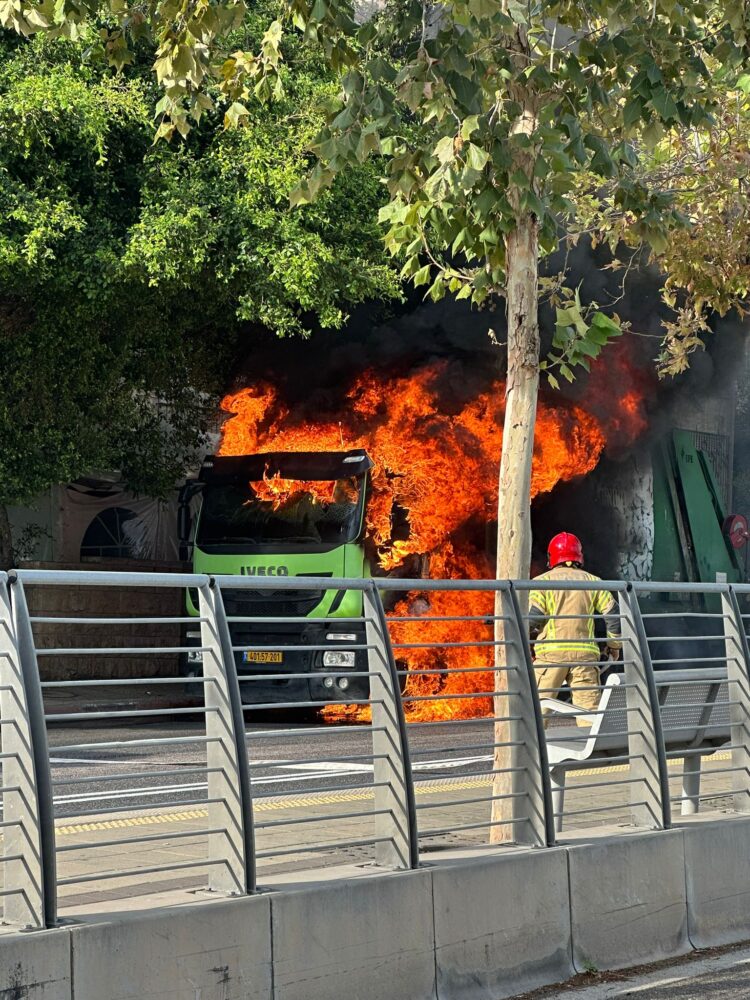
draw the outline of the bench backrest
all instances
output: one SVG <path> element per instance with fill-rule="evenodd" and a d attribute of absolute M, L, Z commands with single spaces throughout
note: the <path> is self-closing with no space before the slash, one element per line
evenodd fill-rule
<path fill-rule="evenodd" d="M 667 746 L 699 745 L 704 741 L 729 738 L 730 725 L 728 685 L 725 671 L 720 668 L 707 670 L 656 671 L 655 675 L 665 742 Z"/>
<path fill-rule="evenodd" d="M 725 672 L 720 669 L 685 671 L 654 671 L 661 714 L 662 728 L 666 745 L 671 748 L 678 747 L 699 746 L 704 742 L 721 741 L 730 737 L 730 724 L 728 686 Z M 603 689 L 599 709 L 603 714 L 596 716 L 589 735 L 595 742 L 594 751 L 609 749 L 618 744 L 627 745 L 628 737 L 624 734 L 634 727 L 628 725 L 627 691 L 622 674 L 614 674 L 609 677 Z"/>

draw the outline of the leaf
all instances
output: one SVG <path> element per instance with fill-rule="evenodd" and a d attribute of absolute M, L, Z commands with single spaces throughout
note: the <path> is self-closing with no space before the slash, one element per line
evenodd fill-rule
<path fill-rule="evenodd" d="M 468 144 L 464 149 L 468 165 L 475 170 L 481 172 L 489 161 L 490 157 L 488 152 L 484 149 L 474 144 Z"/>
<path fill-rule="evenodd" d="M 521 206 L 523 210 L 533 215 L 540 221 L 544 216 L 546 211 L 543 203 L 533 190 L 524 192 L 521 199 Z"/>
<path fill-rule="evenodd" d="M 476 85 L 475 80 L 454 71 L 450 71 L 445 74 L 446 81 L 455 95 L 457 101 L 463 108 L 471 114 L 478 114 L 481 110 L 480 90 Z"/>
<path fill-rule="evenodd" d="M 518 168 L 511 174 L 510 180 L 511 184 L 522 190 L 526 190 L 530 188 L 530 180 L 524 171 Z"/>
<path fill-rule="evenodd" d="M 460 134 L 462 139 L 468 140 L 473 133 L 473 132 L 477 130 L 479 123 L 479 117 L 476 115 L 471 115 L 464 120 L 461 126 Z"/>
<path fill-rule="evenodd" d="M 433 302 L 438 302 L 444 297 L 446 292 L 445 285 L 441 277 L 439 275 L 433 283 L 427 293 Z"/>
<path fill-rule="evenodd" d="M 559 381 L 549 372 L 546 377 L 549 384 L 554 390 L 559 390 L 560 386 Z"/>
<path fill-rule="evenodd" d="M 249 110 L 240 102 L 236 101 L 226 110 L 224 117 L 224 123 L 226 128 L 238 126 L 240 121 L 249 116 Z"/>
<path fill-rule="evenodd" d="M 434 148 L 434 153 L 441 164 L 445 165 L 455 159 L 454 144 L 454 136 L 443 136 Z"/>
<path fill-rule="evenodd" d="M 596 312 L 591 320 L 591 326 L 606 333 L 610 336 L 619 336 L 623 333 L 620 323 L 614 319 L 601 312 Z"/>
<path fill-rule="evenodd" d="M 429 283 L 431 276 L 431 265 L 427 264 L 418 270 L 414 275 L 412 280 L 414 285 L 417 287 Z"/>
<path fill-rule="evenodd" d="M 575 55 L 571 55 L 567 57 L 566 66 L 566 71 L 568 79 L 577 87 L 583 91 L 586 87 L 586 79 L 582 71 L 580 63 Z"/>
<path fill-rule="evenodd" d="M 642 102 L 639 98 L 635 97 L 626 103 L 623 112 L 623 122 L 626 128 L 631 128 L 642 119 L 644 107 Z"/>
<path fill-rule="evenodd" d="M 458 233 L 452 244 L 452 253 L 456 253 L 469 242 L 470 236 L 469 229 L 463 228 Z"/>
<path fill-rule="evenodd" d="M 679 112 L 676 104 L 670 93 L 662 85 L 653 90 L 651 101 L 652 105 L 663 120 L 668 122 L 679 120 Z"/>
<path fill-rule="evenodd" d="M 290 192 L 289 199 L 290 207 L 296 207 L 301 205 L 308 204 L 312 201 L 309 190 L 308 185 L 306 181 L 302 181 Z"/>
<path fill-rule="evenodd" d="M 556 325 L 561 331 L 570 327 L 575 326 L 580 319 L 580 311 L 575 305 L 567 308 L 557 308 L 556 313 Z"/>
<path fill-rule="evenodd" d="M 560 364 L 559 368 L 560 372 L 567 381 L 571 383 L 575 380 L 575 376 L 569 367 L 565 364 Z"/>
<path fill-rule="evenodd" d="M 483 219 L 489 215 L 495 206 L 500 200 L 500 196 L 493 187 L 485 187 L 475 200 L 475 205 Z"/>
<path fill-rule="evenodd" d="M 521 26 L 525 26 L 528 18 L 528 10 L 527 3 L 520 0 L 507 0 L 507 11 L 514 23 Z"/>
<path fill-rule="evenodd" d="M 377 81 L 384 81 L 391 84 L 396 78 L 396 71 L 392 65 L 381 56 L 377 56 L 368 63 L 367 67 L 373 79 Z"/>
<path fill-rule="evenodd" d="M 654 149 L 664 136 L 664 131 L 662 125 L 658 120 L 654 120 L 643 130 L 643 139 L 648 149 Z"/>
<path fill-rule="evenodd" d="M 577 352 L 587 357 L 595 358 L 600 354 L 603 345 L 593 342 L 590 339 L 584 338 L 577 342 Z"/>
<path fill-rule="evenodd" d="M 668 240 L 664 233 L 659 230 L 653 229 L 648 231 L 647 236 L 647 240 L 655 254 L 660 254 L 664 252 L 668 245 Z"/>

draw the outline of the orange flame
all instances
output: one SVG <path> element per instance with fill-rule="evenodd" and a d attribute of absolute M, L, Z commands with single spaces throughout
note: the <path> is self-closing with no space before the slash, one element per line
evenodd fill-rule
<path fill-rule="evenodd" d="M 500 380 L 464 403 L 447 408 L 440 401 L 454 375 L 448 362 L 434 362 L 409 375 L 390 378 L 371 370 L 358 376 L 336 412 L 311 417 L 286 407 L 274 386 L 262 382 L 225 397 L 220 407 L 232 417 L 223 426 L 220 453 L 227 455 L 280 451 L 366 449 L 373 461 L 372 493 L 368 509 L 368 531 L 381 571 L 392 571 L 415 559 L 420 567 L 406 566 L 411 575 L 428 575 L 433 578 L 486 578 L 494 575 L 489 559 L 466 539 L 495 519 L 498 464 L 502 443 L 504 385 Z M 489 643 L 493 633 L 486 619 L 493 614 L 493 595 L 467 592 L 432 592 L 406 595 L 391 611 L 391 635 L 400 667 L 407 669 L 406 706 L 408 719 L 470 717 L 491 714 L 491 698 L 454 698 L 449 696 L 492 690 L 492 646 L 460 647 L 445 645 L 452 642 Z M 551 491 L 560 482 L 586 475 L 596 467 L 611 433 L 620 445 L 632 442 L 645 426 L 642 396 L 629 382 L 625 404 L 608 420 L 559 397 L 553 402 L 540 398 L 535 435 L 530 496 Z M 592 397 L 611 400 L 611 380 L 598 380 L 595 370 L 590 380 Z M 331 706 L 325 717 L 363 717 L 343 706 Z M 434 642 L 439 648 L 399 650 L 401 644 Z M 271 479 L 264 483 L 272 494 L 293 488 Z M 477 619 L 471 622 L 437 620 L 467 615 Z M 440 699 L 412 702 L 407 699 L 436 696 Z M 415 621 L 396 620 L 414 615 Z M 461 669 L 462 673 L 434 673 Z M 293 484 L 295 490 L 311 484 Z"/>
<path fill-rule="evenodd" d="M 270 502 L 275 510 L 285 506 L 292 498 L 301 493 L 307 493 L 319 502 L 331 501 L 332 487 L 330 482 L 292 480 L 282 478 L 279 472 L 269 476 L 267 467 L 262 481 L 255 481 L 250 483 L 258 499 L 265 502 Z"/>

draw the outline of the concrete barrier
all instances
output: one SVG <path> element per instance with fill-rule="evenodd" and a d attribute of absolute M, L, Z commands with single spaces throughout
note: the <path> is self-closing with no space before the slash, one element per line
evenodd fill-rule
<path fill-rule="evenodd" d="M 685 861 L 690 940 L 695 947 L 703 948 L 746 940 L 750 937 L 750 819 L 737 818 L 708 824 L 701 822 L 686 824 L 684 828 Z"/>
<path fill-rule="evenodd" d="M 21 934 L 0 934 L 0 998 L 12 1000 L 72 1000 L 71 983 L 70 938 L 68 929 L 47 931 L 38 931 Z"/>
<path fill-rule="evenodd" d="M 533 850 L 436 867 L 432 871 L 434 905 L 437 988 L 439 1000 L 498 1000 L 573 976 L 567 854 L 562 848 L 546 851 Z"/>
<path fill-rule="evenodd" d="M 548 850 L 508 850 L 443 861 L 413 872 L 387 873 L 319 882 L 253 897 L 163 908 L 141 916 L 116 914 L 50 931 L 0 935 L 0 998 L 38 1000 L 362 1000 L 495 1000 L 567 978 L 575 970 L 615 968 L 682 955 L 694 945 L 705 946 L 750 938 L 750 817 L 715 822 L 696 820 L 677 830 L 612 836 Z"/>
<path fill-rule="evenodd" d="M 608 838 L 568 848 L 572 926 L 573 961 L 577 970 L 614 969 L 680 955 L 689 951 L 683 834 L 681 829 Z"/>
<path fill-rule="evenodd" d="M 270 926 L 270 905 L 268 897 L 257 896 L 232 900 L 211 901 L 200 905 L 159 909 L 146 916 L 126 917 L 115 922 L 76 926 L 70 928 L 74 1000 L 245 1000 L 270 1000 L 272 993 L 272 972 Z"/>
<path fill-rule="evenodd" d="M 433 1000 L 435 993 L 434 939 L 431 872 L 424 870 L 364 878 L 305 890 L 274 894 L 271 898 L 274 965 L 274 1000 L 339 1000 Z"/>

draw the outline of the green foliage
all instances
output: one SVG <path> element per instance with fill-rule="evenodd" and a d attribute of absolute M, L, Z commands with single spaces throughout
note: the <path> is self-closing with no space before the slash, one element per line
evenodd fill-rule
<path fill-rule="evenodd" d="M 166 323 L 165 302 L 142 298 L 137 282 L 128 279 L 120 264 L 129 226 L 137 219 L 138 165 L 150 147 L 150 103 L 147 88 L 137 81 L 122 82 L 80 64 L 80 50 L 47 42 L 13 44 L 2 38 L 0 82 L 0 400 L 0 502 L 21 502 L 54 482 L 65 481 L 95 467 L 120 468 L 136 488 L 169 489 L 188 450 L 207 423 L 204 402 L 196 391 L 193 367 L 198 361 Z"/>
<path fill-rule="evenodd" d="M 310 170 L 309 148 L 324 119 L 317 107 L 332 94 L 328 82 L 304 77 L 287 84 L 286 98 L 271 109 L 255 106 L 240 128 L 215 133 L 207 124 L 203 134 L 178 152 L 161 144 L 146 163 L 140 219 L 132 231 L 125 262 L 143 273 L 149 282 L 189 289 L 208 271 L 222 295 L 237 302 L 237 319 L 264 324 L 282 335 L 305 332 L 313 313 L 322 327 L 341 328 L 346 318 L 346 308 L 370 298 L 390 298 L 399 295 L 398 275 L 384 255 L 376 213 L 384 195 L 371 165 L 347 172 L 314 204 L 295 212 L 289 209 L 290 192 Z"/>
<path fill-rule="evenodd" d="M 613 339 L 622 335 L 626 331 L 616 314 L 612 317 L 600 311 L 596 302 L 592 302 L 585 309 L 582 305 L 578 288 L 573 291 L 561 285 L 551 299 L 554 304 L 562 299 L 565 304 L 556 307 L 556 322 L 550 355 L 540 364 L 550 386 L 559 389 L 558 375 L 572 383 L 576 376 L 575 368 L 581 368 L 588 372 L 592 361 L 599 357 L 604 347 Z"/>
<path fill-rule="evenodd" d="M 343 168 L 377 156 L 392 199 L 381 211 L 389 251 L 401 261 L 402 273 L 436 300 L 448 292 L 478 304 L 504 292 L 508 268 L 519 264 L 507 259 L 507 235 L 528 219 L 537 230 L 543 255 L 588 233 L 610 242 L 615 253 L 619 241 L 647 246 L 671 276 L 671 284 L 692 294 L 698 283 L 705 289 L 702 304 L 666 327 L 662 371 L 680 371 L 705 326 L 704 307 L 727 308 L 741 304 L 747 281 L 698 281 L 699 259 L 714 252 L 693 228 L 697 215 L 727 224 L 707 183 L 693 189 L 693 206 L 688 206 L 689 179 L 679 195 L 667 151 L 711 134 L 727 91 L 735 85 L 746 95 L 750 8 L 740 0 L 718 3 L 691 0 L 678 6 L 668 0 L 602 0 L 517 3 L 512 0 L 460 0 L 444 5 L 382 0 L 378 15 L 363 23 L 354 20 L 347 0 L 288 0 L 289 16 L 341 72 L 341 93 L 315 146 L 320 163 L 292 195 L 296 204 L 312 201 Z M 576 322 L 561 321 L 548 367 L 568 378 L 621 331 L 615 319 L 588 323 L 578 312 Z M 694 267 L 689 279 L 679 251 L 692 237 Z M 247 81 L 237 73 L 230 94 L 247 93 Z"/>
<path fill-rule="evenodd" d="M 532 219 L 545 254 L 584 231 L 650 246 L 655 256 L 675 269 L 674 286 L 691 292 L 672 239 L 696 218 L 675 195 L 674 178 L 652 168 L 674 144 L 711 131 L 723 97 L 735 87 L 747 97 L 750 9 L 744 0 L 475 0 L 436 4 L 421 0 L 378 0 L 365 6 L 373 15 L 363 20 L 352 0 L 259 0 L 246 12 L 243 0 L 201 0 L 186 7 L 171 0 L 157 0 L 145 8 L 128 0 L 104 0 L 82 6 L 45 0 L 0 0 L 0 23 L 24 35 L 38 32 L 75 38 L 94 23 L 99 33 L 92 49 L 118 71 L 148 54 L 164 96 L 157 102 L 158 137 L 186 136 L 223 102 L 225 125 L 260 132 L 254 101 L 298 99 L 287 68 L 302 56 L 288 29 L 294 25 L 313 59 L 321 59 L 340 78 L 340 89 L 328 102 L 327 121 L 316 139 L 317 165 L 292 188 L 292 204 L 315 203 L 343 172 L 375 158 L 391 198 L 381 211 L 389 251 L 398 259 L 402 277 L 412 279 L 436 300 L 448 292 L 478 304 L 504 291 L 507 270 L 506 239 L 523 219 Z M 240 314 L 296 329 L 295 318 L 287 313 L 283 297 L 294 290 L 304 304 L 325 260 L 311 244 L 303 245 L 293 271 L 279 265 L 271 277 L 276 290 L 262 308 L 243 303 Z M 210 213 L 174 218 L 171 234 L 168 219 L 144 222 L 144 239 L 172 245 L 181 229 L 222 240 Z M 721 311 L 739 302 L 742 283 L 723 282 L 715 304 Z M 76 221 L 62 206 L 45 221 L 50 233 L 75 227 Z M 678 316 L 664 346 L 667 356 L 690 324 Z M 692 337 L 705 322 L 702 309 L 713 304 L 710 290 L 693 314 Z M 262 267 L 263 254 L 246 256 L 239 265 L 250 274 Z M 332 302 L 321 310 L 329 323 L 341 321 Z M 227 181 L 220 162 L 213 163 L 220 185 Z M 685 354 L 673 365 L 667 360 L 665 370 L 680 370 Z M 593 346 L 579 331 L 575 340 Z"/>
<path fill-rule="evenodd" d="M 257 322 L 284 334 L 343 323 L 347 308 L 367 298 L 398 295 L 398 281 L 379 240 L 376 217 L 383 195 L 371 165 L 339 180 L 318 204 L 299 212 L 289 208 L 289 192 L 311 166 L 306 145 L 323 120 L 316 104 L 331 91 L 320 64 L 303 52 L 284 66 L 287 98 L 276 115 L 262 109 L 237 130 L 223 131 L 218 112 L 209 110 L 179 150 L 153 143 L 153 109 L 159 95 L 149 73 L 153 50 L 143 41 L 126 76 L 118 76 L 99 57 L 101 36 L 86 27 L 77 42 L 39 36 L 29 41 L 0 31 L 0 501 L 21 502 L 53 483 L 68 481 L 96 468 L 119 469 L 134 489 L 158 495 L 172 489 L 194 449 L 201 447 L 233 360 Z M 254 45 L 253 19 L 248 17 L 242 40 Z"/>

